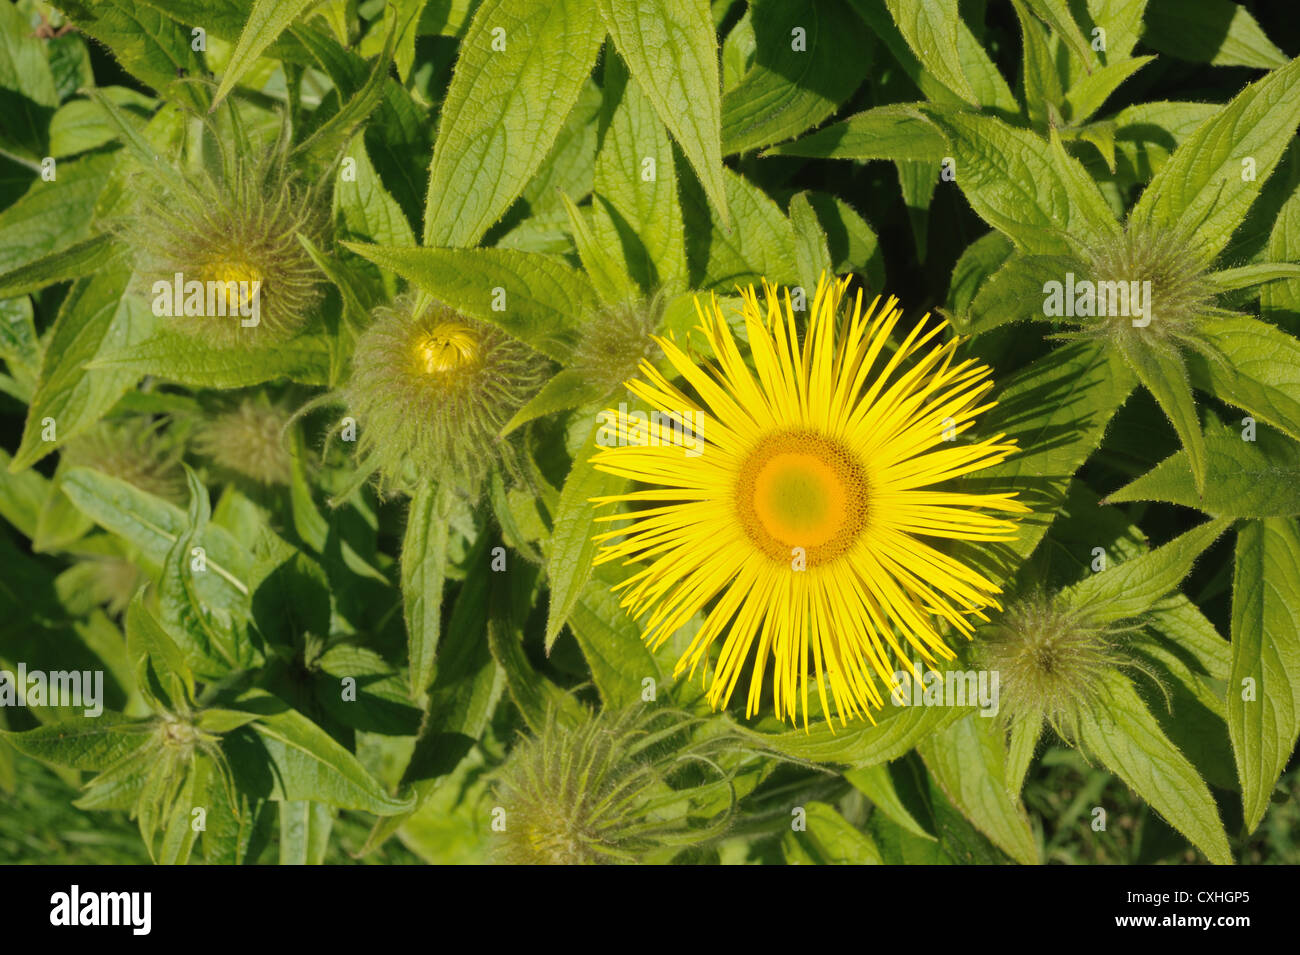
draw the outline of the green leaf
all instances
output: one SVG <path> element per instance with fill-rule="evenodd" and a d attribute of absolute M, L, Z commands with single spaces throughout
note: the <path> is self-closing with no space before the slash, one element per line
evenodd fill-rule
<path fill-rule="evenodd" d="M 385 45 L 371 66 L 365 81 L 341 107 L 303 141 L 294 147 L 290 155 L 291 160 L 309 170 L 326 166 L 338 157 L 339 153 L 358 131 L 383 100 L 388 87 L 396 28 L 390 26 L 385 32 Z"/>
<path fill-rule="evenodd" d="M 562 225 L 566 216 L 560 194 L 566 194 L 578 201 L 592 192 L 598 143 L 603 127 L 602 111 L 607 93 L 590 77 L 584 81 L 576 105 L 570 113 L 547 157 L 507 214 L 506 222 L 519 224 L 495 243 L 499 248 L 526 234 L 529 229 L 554 230 Z M 551 250 L 511 244 L 526 251 L 552 251 L 568 255 L 569 248 Z M 617 57 L 606 60 L 606 74 L 611 62 L 617 62 Z"/>
<path fill-rule="evenodd" d="M 872 865 L 884 864 L 884 860 L 874 841 L 866 834 L 855 828 L 831 806 L 823 802 L 811 801 L 803 805 L 805 829 L 785 832 L 782 841 L 786 862 L 803 864 Z"/>
<path fill-rule="evenodd" d="M 922 839 L 934 841 L 935 837 L 918 822 L 898 791 L 890 766 L 886 763 L 860 769 L 850 770 L 844 773 L 845 779 L 870 799 L 873 804 L 892 821 L 903 829 Z"/>
<path fill-rule="evenodd" d="M 0 515 L 29 539 L 36 536 L 39 516 L 51 493 L 50 482 L 38 471 L 29 469 L 16 475 L 10 473 L 8 467 L 10 460 L 9 455 L 0 448 L 0 465 L 4 470 L 4 476 L 0 483 Z"/>
<path fill-rule="evenodd" d="M 805 191 L 794 195 L 790 202 L 790 220 L 795 233 L 795 249 L 799 275 L 806 288 L 815 288 L 818 278 L 824 274 L 829 278 L 832 273 L 832 264 L 825 234 Z"/>
<path fill-rule="evenodd" d="M 1115 147 L 1116 124 L 1108 119 L 1062 130 L 1062 138 L 1067 141 L 1080 141 L 1092 144 L 1101 155 L 1112 176 L 1118 169 Z"/>
<path fill-rule="evenodd" d="M 82 512 L 108 530 L 122 537 L 140 550 L 142 558 L 155 567 L 162 567 L 174 545 L 188 532 L 189 520 L 181 509 L 125 482 L 79 466 L 66 471 L 62 480 L 63 491 Z M 197 587 L 205 603 L 221 606 L 237 606 L 248 598 L 252 579 L 251 558 L 226 530 L 210 525 L 199 538 L 205 550 L 207 571 L 197 579 Z"/>
<path fill-rule="evenodd" d="M 912 51 L 929 72 L 953 92 L 972 105 L 981 105 L 963 70 L 957 44 L 960 19 L 957 0 L 884 0 L 893 19 Z"/>
<path fill-rule="evenodd" d="M 601 135 L 593 176 L 592 229 L 598 243 L 610 249 L 619 248 L 629 273 L 647 293 L 661 286 L 684 290 L 688 281 L 681 206 L 672 140 L 643 91 L 617 57 L 607 57 L 604 75 L 604 99 L 600 121 Z"/>
<path fill-rule="evenodd" d="M 246 22 L 228 62 L 227 66 L 212 103 L 213 110 L 226 97 L 236 84 L 253 66 L 258 57 L 306 10 L 319 0 L 254 0 Z"/>
<path fill-rule="evenodd" d="M 832 271 L 840 275 L 853 271 L 859 273 L 872 295 L 883 292 L 886 280 L 883 253 L 878 237 L 869 224 L 850 206 L 842 200 L 822 192 L 810 191 L 805 193 L 816 214 L 827 244 L 832 261 Z"/>
<path fill-rule="evenodd" d="M 1021 498 L 1035 513 L 1021 520 L 1018 539 L 1008 545 L 1011 562 L 992 570 L 996 576 L 1009 576 L 1038 544 L 1066 498 L 1071 477 L 1099 445 L 1110 420 L 1133 390 L 1134 378 L 1121 358 L 1097 344 L 1081 342 L 1058 348 L 1000 383 L 995 395 L 999 405 L 988 412 L 981 426 L 989 434 L 1004 432 L 1016 440 L 1021 450 L 1002 463 L 980 471 L 979 476 L 1000 490 L 1019 490 Z"/>
<path fill-rule="evenodd" d="M 279 826 L 280 836 L 279 865 L 319 865 L 324 864 L 335 813 L 330 807 L 321 803 L 308 801 L 282 801 L 279 806 Z"/>
<path fill-rule="evenodd" d="M 1114 116 L 1117 169 L 1125 182 L 1146 183 L 1165 164 L 1177 147 L 1188 139 L 1198 126 L 1220 109 L 1212 104 L 1183 102 L 1159 101 L 1126 107 Z"/>
<path fill-rule="evenodd" d="M 321 639 L 331 632 L 331 599 L 328 577 L 321 565 L 299 550 L 293 549 L 288 556 L 266 575 L 253 595 L 251 612 L 258 631 L 266 641 L 282 648 L 295 648 L 303 645 L 313 637 Z M 322 653 L 317 662 L 325 657 Z"/>
<path fill-rule="evenodd" d="M 1013 127 L 991 116 L 929 106 L 925 111 L 947 136 L 955 167 L 956 181 L 978 215 L 1007 236 L 1023 253 L 1070 254 L 1081 245 L 1101 245 L 1118 239 L 1121 229 L 1092 178 L 1075 158 L 1067 154 L 1054 130 L 1050 142 L 1030 131 Z"/>
<path fill-rule="evenodd" d="M 485 638 L 488 614 L 488 573 L 468 575 L 457 596 L 439 658 L 426 716 L 414 751 L 404 773 L 402 783 L 411 785 L 416 801 L 414 809 L 379 821 L 369 836 L 364 852 L 371 850 L 399 830 L 413 812 L 437 798 L 441 780 L 473 757 L 472 748 L 485 730 L 504 689 L 504 675 L 492 656 Z M 486 562 L 491 535 L 482 534 L 467 564 L 481 567 Z"/>
<path fill-rule="evenodd" d="M 876 37 L 884 43 L 907 77 L 932 102 L 955 106 L 978 104 L 990 107 L 1003 116 L 1011 116 L 1020 113 L 1020 107 L 1000 73 L 985 51 L 984 47 L 960 17 L 954 17 L 950 27 L 955 31 L 956 56 L 950 64 L 940 64 L 932 69 L 931 61 L 937 57 L 931 50 L 919 60 L 886 9 L 886 2 L 896 3 L 900 6 L 908 0 L 849 0 L 855 10 L 866 22 Z M 941 74 L 957 71 L 964 76 L 976 98 L 972 100 L 960 95 L 942 81 Z M 942 7 L 956 9 L 956 0 L 942 0 Z M 938 25 L 941 31 L 947 31 L 948 25 Z"/>
<path fill-rule="evenodd" d="M 1012 724 L 1007 750 L 1004 779 L 1007 790 L 1013 796 L 1018 797 L 1023 788 L 1025 777 L 1032 761 L 1041 735 L 1042 723 L 1040 719 L 1021 719 Z"/>
<path fill-rule="evenodd" d="M 95 99 L 76 99 L 63 104 L 50 121 L 50 156 L 64 158 L 102 146 L 114 140 L 118 134 L 117 126 Z M 124 110 L 128 110 L 144 122 L 157 104 L 153 98 L 126 87 L 108 86 L 99 89 L 99 93 Z"/>
<path fill-rule="evenodd" d="M 1175 589 L 1191 571 L 1196 560 L 1232 523 L 1224 518 L 1206 522 L 1148 553 L 1126 560 L 1088 577 L 1061 592 L 1061 598 L 1068 605 L 1086 613 L 1091 621 L 1102 624 L 1142 615 Z"/>
<path fill-rule="evenodd" d="M 13 270 L 0 277 L 0 300 L 27 295 L 56 283 L 86 276 L 118 264 L 125 249 L 108 234 L 99 234 Z"/>
<path fill-rule="evenodd" d="M 1287 65 L 1287 56 L 1270 41 L 1258 23 L 1245 7 L 1230 0 L 1149 0 L 1144 19 L 1143 42 L 1156 50 L 1184 60 L 1226 66 L 1242 66 L 1270 69 Z"/>
<path fill-rule="evenodd" d="M 1296 92 L 1300 77 L 1300 58 L 1252 83 L 1195 130 L 1151 181 L 1130 214 L 1130 220 L 1148 221 L 1157 228 L 1175 229 L 1207 263 L 1223 250 L 1277 164 L 1300 123 L 1300 95 Z M 1244 176 L 1248 159 L 1254 175 Z"/>
<path fill-rule="evenodd" d="M 33 307 L 30 298 L 22 297 L 16 299 L 0 300 L 0 357 L 7 363 L 10 374 L 27 382 L 33 382 L 38 374 L 41 361 L 41 343 L 35 328 Z"/>
<path fill-rule="evenodd" d="M 1143 385 L 1147 387 L 1174 428 L 1187 455 L 1198 494 L 1204 495 L 1206 482 L 1207 454 L 1196 403 L 1186 365 L 1180 354 L 1166 352 L 1163 347 L 1125 335 L 1118 340 L 1119 348 Z"/>
<path fill-rule="evenodd" d="M 26 39 L 31 33 L 27 18 L 15 5 L 6 5 L 0 12 L 0 110 L 5 117 L 5 124 L 0 133 L 0 148 L 32 162 L 40 162 L 48 149 L 48 127 L 59 97 L 51 67 L 41 42 L 30 42 Z"/>
<path fill-rule="evenodd" d="M 257 735 L 273 768 L 272 798 L 282 801 L 310 800 L 341 808 L 360 810 L 382 816 L 401 812 L 412 807 L 413 798 L 396 799 L 390 796 L 353 755 L 307 718 L 264 691 L 250 690 L 241 696 L 236 705 L 247 712 L 258 714 L 258 719 L 249 725 Z"/>
<path fill-rule="evenodd" d="M 918 108 L 921 104 L 903 104 L 877 106 L 826 127 L 794 142 L 774 147 L 766 153 L 814 158 L 836 158 L 860 160 L 914 160 L 933 163 L 937 166 L 947 151 L 947 142 L 943 134 Z"/>
<path fill-rule="evenodd" d="M 933 777 L 948 798 L 973 824 L 999 847 L 1022 864 L 1033 865 L 1039 861 L 1039 852 L 1025 811 L 1019 800 L 1011 795 L 1006 785 L 1006 753 L 1005 732 L 994 719 L 970 713 L 922 741 L 918 749 Z"/>
<path fill-rule="evenodd" d="M 408 222 L 420 221 L 424 195 L 427 188 L 427 162 L 430 154 L 429 125 L 425 108 L 417 104 L 406 89 L 390 79 L 383 85 L 383 97 L 366 130 L 365 139 L 368 154 L 384 183 L 402 209 Z M 281 38 L 281 42 L 291 37 L 302 48 L 311 51 L 305 62 L 317 64 L 328 76 L 342 96 L 354 95 L 363 85 L 374 70 L 362 58 L 345 49 L 323 32 L 295 24 Z M 277 51 L 277 55 L 288 55 L 288 51 Z"/>
<path fill-rule="evenodd" d="M 961 707 L 888 706 L 875 714 L 876 723 L 855 723 L 846 728 L 834 729 L 828 721 L 806 729 L 801 728 L 778 733 L 761 732 L 744 727 L 739 728 L 740 734 L 756 743 L 796 759 L 837 764 L 857 769 L 891 761 L 902 756 L 937 729 L 965 715 Z"/>
<path fill-rule="evenodd" d="M 133 0 L 63 0 L 58 7 L 75 23 L 80 32 L 100 42 L 111 52 L 125 71 L 167 98 L 180 101 L 191 109 L 206 110 L 208 105 L 206 89 L 200 84 L 177 80 L 182 69 L 191 77 L 201 76 L 205 61 L 192 49 L 190 28 L 182 25 L 157 10 Z"/>
<path fill-rule="evenodd" d="M 1284 431 L 1300 441 L 1300 341 L 1272 326 L 1252 318 L 1204 319 L 1197 329 L 1207 355 L 1220 356 L 1227 361 L 1194 353 L 1188 355 L 1188 368 L 1193 385 Z"/>
<path fill-rule="evenodd" d="M 164 709 L 174 712 L 193 705 L 195 698 L 194 678 L 183 654 L 145 605 L 142 590 L 135 595 L 127 609 L 125 624 L 127 651 L 134 665 L 137 683 L 145 697 L 157 709 Z M 161 699 L 156 696 L 155 687 L 160 688 L 165 695 Z"/>
<path fill-rule="evenodd" d="M 1107 63 L 1114 63 L 1130 58 L 1144 28 L 1143 17 L 1148 0 L 1089 0 L 1087 5 L 1089 16 L 1094 24 L 1105 24 L 1105 49 L 1102 53 L 1102 60 Z"/>
<path fill-rule="evenodd" d="M 707 1 L 697 0 L 674 4 L 664 0 L 597 0 L 598 8 L 614 44 L 645 95 L 686 156 L 726 229 L 731 227 L 730 197 L 723 181 L 721 137 L 721 89 L 717 40 Z"/>
<path fill-rule="evenodd" d="M 218 735 L 224 735 L 250 723 L 258 718 L 258 714 L 212 707 L 204 709 L 198 713 L 195 725 L 200 729 L 206 732 Z"/>
<path fill-rule="evenodd" d="M 1086 274 L 1086 268 L 1075 257 L 1062 255 L 1015 255 L 1009 259 L 982 284 L 971 303 L 967 314 L 958 320 L 957 327 L 963 334 L 980 335 L 1006 324 L 1030 320 L 1047 321 L 1048 317 L 1044 314 L 1045 286 L 1048 282 L 1062 282 L 1067 273 Z"/>
<path fill-rule="evenodd" d="M 1040 130 L 1055 122 L 1059 118 L 1063 95 L 1060 78 L 1055 60 L 1049 47 L 1046 31 L 1038 19 L 1031 15 L 1022 0 L 1013 0 L 1023 39 L 1023 71 L 1026 107 L 1030 124 Z"/>
<path fill-rule="evenodd" d="M 62 444 L 93 426 L 139 378 L 130 370 L 95 371 L 86 367 L 99 353 L 129 344 L 142 325 L 147 328 L 152 315 L 139 303 L 124 296 L 130 274 L 120 269 L 78 281 L 62 304 L 46 347 L 38 381 L 28 412 L 23 439 L 10 466 L 11 472 L 25 469 Z"/>
<path fill-rule="evenodd" d="M 1211 681 L 1223 682 L 1228 680 L 1231 655 L 1230 645 L 1217 631 L 1213 623 L 1184 595 L 1176 594 L 1159 602 L 1146 613 L 1152 630 L 1171 641 L 1194 661 L 1195 667 Z"/>
<path fill-rule="evenodd" d="M 207 824 L 202 837 L 205 863 L 211 865 L 241 865 L 247 862 L 250 855 L 256 857 L 262 844 L 270 838 L 270 806 L 264 798 L 252 797 L 246 792 L 235 792 L 221 780 L 209 784 Z"/>
<path fill-rule="evenodd" d="M 1076 125 L 1085 122 L 1097 111 L 1122 83 L 1156 57 L 1142 56 L 1113 63 L 1090 74 L 1071 87 L 1064 97 L 1066 119 Z"/>
<path fill-rule="evenodd" d="M 1300 259 L 1300 184 L 1293 189 L 1278 213 L 1270 234 L 1267 246 L 1267 257 L 1273 261 L 1290 263 Z M 1300 331 L 1300 278 L 1271 284 L 1261 290 L 1260 302 L 1262 318 L 1274 321 L 1293 331 Z"/>
<path fill-rule="evenodd" d="M 1063 39 L 1079 59 L 1086 69 L 1095 61 L 1095 55 L 1074 19 L 1066 0 L 1028 0 L 1029 7 L 1035 14 L 1051 27 L 1054 33 Z"/>
<path fill-rule="evenodd" d="M 625 483 L 623 479 L 594 468 L 589 461 L 596 449 L 597 428 L 593 427 L 575 457 L 561 492 L 559 506 L 554 516 L 551 549 L 547 563 L 550 597 L 547 619 L 545 645 L 548 654 L 579 598 L 590 576 L 596 549 L 592 536 L 598 528 L 595 521 L 596 507 L 592 499 L 617 493 Z"/>
<path fill-rule="evenodd" d="M 1079 739 L 1084 748 L 1124 781 L 1133 791 L 1183 834 L 1215 864 L 1231 864 L 1232 856 L 1217 808 L 1208 788 L 1193 766 L 1168 738 L 1127 677 L 1116 671 L 1110 671 L 1104 676 L 1106 695 L 1095 707 L 1084 709 L 1079 719 Z"/>
<path fill-rule="evenodd" d="M 561 193 L 564 203 L 574 243 L 585 270 L 601 300 L 607 303 L 621 302 L 632 296 L 636 287 L 624 267 L 607 246 L 597 241 L 583 213 L 565 193 Z"/>
<path fill-rule="evenodd" d="M 1216 431 L 1205 435 L 1207 457 L 1206 488 L 1204 497 L 1196 490 L 1186 451 L 1179 451 L 1145 474 L 1108 496 L 1107 503 L 1135 501 L 1161 501 L 1198 509 L 1212 516 L 1230 518 L 1258 518 L 1300 515 L 1300 443 L 1265 429 L 1249 442 L 1234 430 Z"/>
<path fill-rule="evenodd" d="M 54 181 L 34 180 L 24 194 L 0 213 L 0 275 L 84 241 L 90 235 L 95 204 L 118 157 L 110 152 L 59 163 Z"/>
<path fill-rule="evenodd" d="M 104 770 L 130 755 L 145 742 L 148 723 L 106 711 L 95 717 L 80 717 L 48 724 L 23 732 L 0 731 L 0 738 L 21 753 L 51 764 L 89 771 Z"/>
<path fill-rule="evenodd" d="M 344 243 L 348 248 L 407 279 L 453 309 L 495 325 L 544 354 L 564 363 L 571 353 L 571 331 L 581 318 L 595 311 L 599 302 L 590 281 L 581 273 L 562 262 L 540 254 L 508 249 L 466 249 L 398 248 Z M 494 302 L 504 302 L 504 310 L 495 310 Z"/>
<path fill-rule="evenodd" d="M 688 258 L 693 282 L 698 288 L 717 288 L 732 294 L 735 285 L 756 284 L 765 277 L 772 283 L 795 284 L 799 281 L 795 235 L 789 220 L 766 194 L 740 175 L 723 170 L 729 205 L 746 227 L 727 231 L 701 193 L 683 188 L 683 197 Z"/>
<path fill-rule="evenodd" d="M 431 167 L 425 215 L 424 244 L 460 247 L 474 245 L 515 199 L 548 154 L 578 96 L 597 55 L 605 31 L 587 2 L 564 0 L 541 5 L 524 0 L 485 0 L 476 12 L 461 46 L 453 78 L 444 100 Z"/>
<path fill-rule="evenodd" d="M 427 31 L 421 30 L 421 18 L 425 8 L 429 4 L 429 0 L 397 0 L 393 3 L 385 5 L 384 12 L 385 24 L 393 24 L 397 32 L 395 60 L 399 76 L 403 84 L 407 83 L 415 60 L 417 35 Z M 449 7 L 450 3 L 444 1 L 440 3 L 434 3 L 433 7 Z"/>
<path fill-rule="evenodd" d="M 209 581 L 213 571 L 223 571 L 224 567 L 208 559 L 206 549 L 199 542 L 206 539 L 211 511 L 207 490 L 187 466 L 190 499 L 183 532 L 169 549 L 164 561 L 159 582 L 159 608 L 161 621 L 183 650 L 192 669 L 202 677 L 222 677 L 233 671 L 254 668 L 262 662 L 262 655 L 250 636 L 248 623 L 249 603 L 247 594 L 237 586 L 213 587 Z M 221 578 L 227 584 L 238 583 L 232 579 Z M 236 552 L 235 560 L 245 555 Z"/>
<path fill-rule="evenodd" d="M 162 837 L 156 853 L 156 862 L 161 865 L 186 865 L 200 834 L 195 827 L 193 809 L 207 802 L 207 796 L 210 786 L 221 785 L 221 781 L 212 779 L 216 774 L 209 759 L 201 755 L 194 758 L 181 786 L 167 812 Z"/>
<path fill-rule="evenodd" d="M 513 619 L 505 591 L 507 587 L 499 581 L 500 573 L 494 572 L 488 574 L 491 603 L 488 610 L 487 641 L 493 657 L 505 675 L 507 689 L 532 733 L 541 734 L 549 711 L 555 710 L 563 720 L 581 720 L 585 711 L 573 696 L 533 669 L 523 650 L 518 627 Z"/>
<path fill-rule="evenodd" d="M 411 501 L 401 553 L 401 585 L 408 638 L 410 696 L 417 699 L 429 685 L 433 672 L 435 656 L 441 631 L 442 598 L 446 569 L 449 523 L 439 490 L 442 486 L 423 481 Z"/>
<path fill-rule="evenodd" d="M 426 718 L 416 752 L 407 769 L 404 782 L 431 781 L 453 770 L 470 747 L 483 734 L 504 688 L 504 676 L 489 650 L 487 638 L 489 572 L 468 575 L 458 593 L 440 650 Z M 488 567 L 490 535 L 483 534 L 467 561 L 467 567 Z"/>
<path fill-rule="evenodd" d="M 1232 607 L 1232 664 L 1227 690 L 1227 721 L 1241 784 L 1246 831 L 1253 832 L 1265 814 L 1277 779 L 1292 756 L 1300 730 L 1300 533 L 1295 520 L 1271 519 L 1243 524 L 1237 538 Z"/>
<path fill-rule="evenodd" d="M 591 381 L 588 375 L 576 369 L 562 369 L 549 379 L 539 392 L 520 408 L 500 432 L 503 437 L 511 433 L 529 421 L 557 412 L 580 407 L 603 397 L 603 387 Z"/>
<path fill-rule="evenodd" d="M 870 41 L 860 20 L 839 0 L 811 5 L 794 0 L 760 0 L 750 5 L 750 16 L 757 45 L 754 62 L 739 83 L 725 93 L 720 109 L 723 154 L 744 152 L 787 140 L 825 120 L 851 95 L 865 77 L 869 58 L 863 54 Z M 803 29 L 803 43 L 796 50 L 793 30 Z"/>
<path fill-rule="evenodd" d="M 328 339 L 324 335 L 304 334 L 270 347 L 219 347 L 206 344 L 182 332 L 163 328 L 141 341 L 104 350 L 86 366 L 90 370 L 103 370 L 126 376 L 133 380 L 149 375 L 192 387 L 230 389 L 247 387 L 283 378 L 310 385 L 327 385 L 330 380 L 330 351 Z"/>
<path fill-rule="evenodd" d="M 619 599 L 612 591 L 613 582 L 604 568 L 596 568 L 569 612 L 567 622 L 590 668 L 593 681 L 606 707 L 615 708 L 644 700 L 645 680 L 653 680 L 656 689 L 665 677 L 652 654 L 642 641 L 639 626 L 619 604 Z"/>
<path fill-rule="evenodd" d="M 1206 275 L 1204 279 L 1213 284 L 1221 291 L 1229 291 L 1248 288 L 1277 281 L 1300 279 L 1300 263 L 1267 262 L 1216 271 Z"/>

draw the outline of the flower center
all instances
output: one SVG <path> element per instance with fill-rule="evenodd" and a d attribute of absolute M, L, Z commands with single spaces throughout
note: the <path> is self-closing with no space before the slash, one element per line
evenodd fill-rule
<path fill-rule="evenodd" d="M 252 302 L 254 283 L 259 283 L 259 290 L 264 277 L 261 271 L 254 266 L 242 261 L 227 261 L 218 263 L 209 269 L 208 280 L 217 283 L 217 292 L 225 301 L 225 310 L 227 315 L 236 314 L 244 305 Z"/>
<path fill-rule="evenodd" d="M 854 455 L 837 441 L 808 431 L 793 431 L 773 434 L 763 438 L 742 465 L 736 488 L 736 505 L 743 528 L 756 546 L 772 559 L 788 563 L 800 556 L 794 548 L 802 548 L 807 567 L 832 561 L 850 548 L 865 524 L 867 488 L 864 471 Z"/>
<path fill-rule="evenodd" d="M 477 356 L 477 341 L 472 331 L 463 325 L 451 323 L 443 323 L 436 326 L 419 340 L 415 349 L 418 366 L 428 375 L 437 375 L 465 368 L 475 363 Z"/>

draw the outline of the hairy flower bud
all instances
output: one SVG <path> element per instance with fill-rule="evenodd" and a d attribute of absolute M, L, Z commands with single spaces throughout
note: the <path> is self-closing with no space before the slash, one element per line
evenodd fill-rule
<path fill-rule="evenodd" d="M 547 363 L 542 356 L 494 326 L 460 314 L 436 302 L 403 295 L 390 306 L 376 310 L 373 323 L 359 338 L 353 358 L 351 375 L 341 392 L 344 401 L 359 426 L 358 455 L 365 470 L 379 470 L 382 484 L 407 491 L 424 479 L 448 479 L 473 494 L 489 469 L 500 459 L 506 447 L 498 434 L 502 426 L 543 384 Z"/>
<path fill-rule="evenodd" d="M 584 864 L 645 861 L 654 850 L 706 843 L 725 831 L 735 799 L 730 779 L 709 757 L 718 740 L 693 739 L 694 720 L 680 713 L 637 707 L 594 714 L 576 726 L 564 722 L 552 711 L 540 736 L 520 740 L 497 776 L 493 791 L 504 813 L 504 827 L 497 850 L 500 860 L 511 864 Z M 676 790 L 669 784 L 676 771 L 688 766 L 705 767 L 712 779 Z"/>
<path fill-rule="evenodd" d="M 1097 625 L 1044 593 L 1033 593 L 1011 604 L 993 624 L 980 630 L 975 651 L 980 667 L 1000 673 L 1003 715 L 1009 723 L 1027 719 L 1039 724 L 1045 721 L 1065 740 L 1076 739 L 1078 718 L 1084 708 L 1097 704 L 1106 672 L 1119 668 L 1139 665 L 1121 650 L 1120 637 L 1132 627 Z"/>
<path fill-rule="evenodd" d="M 197 427 L 193 443 L 197 452 L 209 460 L 220 477 L 228 480 L 247 481 L 259 486 L 286 485 L 291 481 L 292 458 L 283 440 L 283 432 L 291 416 L 289 408 L 271 401 L 263 392 L 245 397 L 215 412 Z"/>
<path fill-rule="evenodd" d="M 663 354 L 652 337 L 659 332 L 664 309 L 662 294 L 648 299 L 630 301 L 606 307 L 592 316 L 584 326 L 574 356 L 573 368 L 581 374 L 583 379 L 598 387 L 603 395 L 607 395 L 635 376 L 643 360 L 653 360 Z"/>
<path fill-rule="evenodd" d="M 237 152 L 228 158 L 225 174 L 192 173 L 145 190 L 136 214 L 122 232 L 136 254 L 136 269 L 163 324 L 217 347 L 255 347 L 289 339 L 307 324 L 322 296 L 321 277 L 299 239 L 299 233 L 319 243 L 324 232 L 325 214 L 318 196 L 284 171 L 282 147 Z"/>

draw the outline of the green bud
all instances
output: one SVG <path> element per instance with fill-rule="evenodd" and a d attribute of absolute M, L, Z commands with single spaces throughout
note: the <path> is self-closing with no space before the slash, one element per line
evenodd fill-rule
<path fill-rule="evenodd" d="M 503 813 L 497 854 L 501 861 L 513 864 L 585 864 L 645 861 L 660 850 L 703 845 L 725 832 L 735 800 L 730 778 L 711 758 L 722 738 L 701 739 L 695 734 L 700 722 L 678 712 L 640 707 L 597 713 L 572 726 L 551 713 L 540 736 L 520 740 L 497 775 L 492 789 Z M 704 782 L 678 780 L 680 770 L 705 768 Z"/>

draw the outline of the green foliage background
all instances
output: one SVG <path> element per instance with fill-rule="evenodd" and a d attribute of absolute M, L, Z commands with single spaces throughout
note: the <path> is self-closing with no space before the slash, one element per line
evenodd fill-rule
<path fill-rule="evenodd" d="M 987 475 L 1021 491 L 1037 514 L 993 569 L 1011 596 L 1045 589 L 1098 623 L 1135 621 L 1134 668 L 1113 671 L 1071 745 L 1034 720 L 1005 727 L 964 707 L 893 710 L 834 735 L 721 713 L 702 732 L 734 733 L 724 768 L 738 800 L 727 835 L 705 847 L 647 853 L 647 862 L 1298 862 L 1295 745 L 1300 725 L 1300 80 L 1300 32 L 1282 4 L 1195 0 L 397 0 L 79 0 L 55 5 L 23 0 L 0 8 L 0 400 L 5 436 L 0 483 L 0 669 L 105 669 L 108 713 L 94 720 L 40 706 L 0 709 L 0 860 L 28 862 L 471 862 L 493 858 L 491 774 L 548 715 L 635 704 L 652 677 L 660 704 L 707 715 L 698 687 L 670 680 L 677 647 L 652 656 L 592 565 L 590 498 L 620 486 L 586 465 L 595 411 L 611 398 L 574 369 L 585 325 L 603 307 L 659 294 L 662 329 L 689 336 L 693 296 L 766 280 L 811 287 L 820 272 L 854 273 L 868 291 L 898 294 L 909 317 L 940 310 L 995 373 L 999 406 L 980 427 L 1014 435 L 1023 451 Z M 369 311 L 407 287 L 501 328 L 553 360 L 555 376 L 510 425 L 524 449 L 526 483 L 493 479 L 480 503 L 452 502 L 428 481 L 408 496 L 378 497 L 315 414 L 294 421 L 292 477 L 269 488 L 231 479 L 186 441 L 224 397 L 258 395 L 294 408 L 342 384 Z M 233 116 L 253 133 L 288 125 L 293 168 L 328 195 L 329 233 L 311 253 L 327 295 L 304 329 L 283 346 L 242 353 L 167 333 L 133 285 L 133 251 L 112 224 L 131 213 L 141 183 L 203 164 Z M 1162 270 L 1188 292 L 1170 348 L 1124 331 L 1062 340 L 1042 312 L 1043 282 L 1094 273 L 1118 254 Z M 188 468 L 177 500 L 67 454 L 78 437 L 144 417 L 177 442 Z M 177 750 L 158 733 L 176 724 L 205 742 Z M 508 548 L 509 574 L 487 569 L 493 547 Z M 356 703 L 339 703 L 341 679 L 358 683 Z M 807 830 L 791 831 L 791 806 L 806 809 Z M 202 836 L 190 827 L 193 806 L 208 813 Z M 108 563 L 126 583 L 103 587 Z M 513 305 L 493 311 L 498 286 Z"/>

